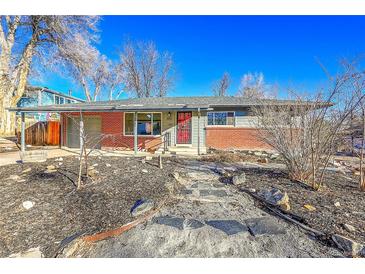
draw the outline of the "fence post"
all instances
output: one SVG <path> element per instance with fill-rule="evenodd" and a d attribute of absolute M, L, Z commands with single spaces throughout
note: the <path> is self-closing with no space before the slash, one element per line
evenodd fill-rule
<path fill-rule="evenodd" d="M 21 112 L 21 152 L 25 152 L 25 113 L 23 112 Z"/>

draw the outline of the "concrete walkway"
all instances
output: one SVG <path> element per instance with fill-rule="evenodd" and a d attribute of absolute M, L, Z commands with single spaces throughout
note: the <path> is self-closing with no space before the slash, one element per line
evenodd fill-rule
<path fill-rule="evenodd" d="M 6 152 L 0 153 L 0 166 L 8 165 L 12 164 L 16 164 L 21 162 L 20 151 L 18 150 L 19 151 Z M 68 156 L 74 155 L 76 154 L 69 151 L 53 147 L 46 147 L 41 149 L 47 151 L 47 158 L 65 157 Z"/>
<path fill-rule="evenodd" d="M 342 256 L 339 251 L 325 246 L 313 240 L 301 230 L 295 226 L 268 214 L 256 207 L 252 198 L 246 194 L 239 192 L 231 186 L 225 185 L 219 181 L 219 176 L 212 171 L 214 164 L 206 165 L 193 161 L 191 165 L 187 165 L 179 171 L 181 175 L 180 183 L 184 186 L 175 198 L 175 202 L 168 205 L 156 216 L 145 224 L 136 227 L 115 238 L 110 238 L 76 251 L 75 256 L 90 257 L 327 257 Z"/>

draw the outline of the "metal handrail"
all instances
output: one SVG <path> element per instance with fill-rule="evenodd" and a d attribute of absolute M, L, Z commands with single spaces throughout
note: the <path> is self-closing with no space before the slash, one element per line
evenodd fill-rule
<path fill-rule="evenodd" d="M 171 133 L 169 132 L 165 132 L 167 133 L 163 134 L 163 140 L 164 152 L 166 152 L 167 151 L 169 146 L 171 146 Z"/>

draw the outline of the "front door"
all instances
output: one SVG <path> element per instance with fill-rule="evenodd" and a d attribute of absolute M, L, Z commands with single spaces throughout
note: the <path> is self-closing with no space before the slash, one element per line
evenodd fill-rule
<path fill-rule="evenodd" d="M 192 112 L 177 112 L 177 144 L 191 144 L 191 135 L 192 121 L 191 123 L 192 117 Z"/>

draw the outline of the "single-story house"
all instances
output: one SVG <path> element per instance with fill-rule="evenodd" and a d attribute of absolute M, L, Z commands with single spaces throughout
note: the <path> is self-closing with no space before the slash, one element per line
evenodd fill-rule
<path fill-rule="evenodd" d="M 138 98 L 117 100 L 32 107 L 20 107 L 12 110 L 23 113 L 36 112 L 57 112 L 61 114 L 61 142 L 62 146 L 74 148 L 80 147 L 80 127 L 84 130 L 89 137 L 97 140 L 97 146 L 103 149 L 128 149 L 136 151 L 143 150 L 160 152 L 164 150 L 177 151 L 186 149 L 201 154 L 206 152 L 208 148 L 223 149 L 259 150 L 270 148 L 267 144 L 263 143 L 257 135 L 258 131 L 255 125 L 255 118 L 250 111 L 253 106 L 259 106 L 263 104 L 280 105 L 293 103 L 293 101 L 285 100 L 258 100 L 239 97 L 173 97 L 151 98 Z M 80 123 L 80 113 L 83 118 L 83 124 Z"/>

